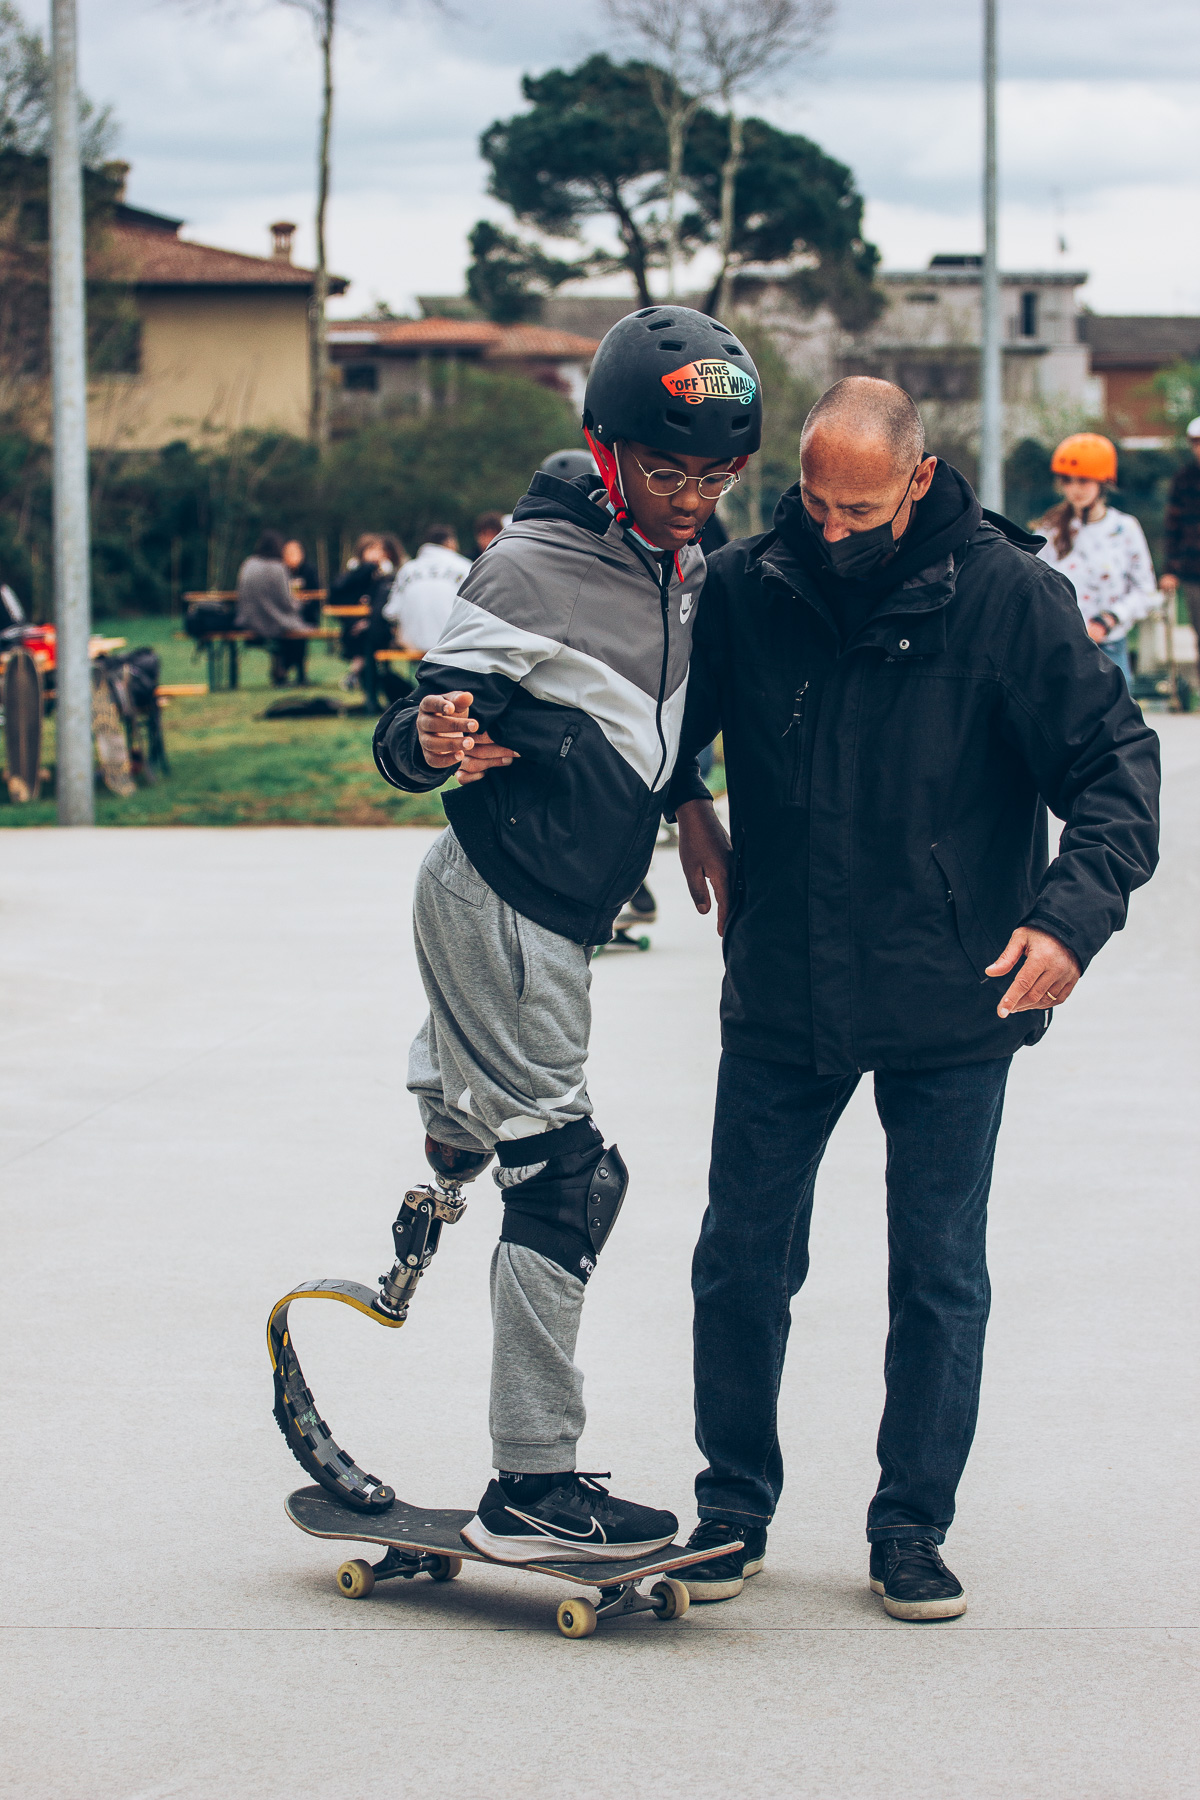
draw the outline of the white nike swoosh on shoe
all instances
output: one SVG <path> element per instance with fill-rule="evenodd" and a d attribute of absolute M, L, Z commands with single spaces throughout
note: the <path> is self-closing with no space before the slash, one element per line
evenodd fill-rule
<path fill-rule="evenodd" d="M 606 1544 L 608 1540 L 602 1528 L 592 1515 L 590 1522 L 590 1528 L 587 1532 L 574 1531 L 565 1526 L 550 1527 L 545 1521 L 524 1513 L 511 1506 L 505 1506 L 506 1513 L 529 1526 L 542 1536 L 550 1538 L 569 1538 L 581 1543 L 596 1544 Z"/>
<path fill-rule="evenodd" d="M 670 1545 L 671 1537 L 663 1537 L 638 1543 L 601 1545 L 591 1542 L 571 1544 L 540 1535 L 509 1537 L 491 1533 L 477 1514 L 459 1533 L 471 1547 L 490 1560 L 519 1565 L 541 1561 L 560 1562 L 636 1561 L 654 1554 Z"/>

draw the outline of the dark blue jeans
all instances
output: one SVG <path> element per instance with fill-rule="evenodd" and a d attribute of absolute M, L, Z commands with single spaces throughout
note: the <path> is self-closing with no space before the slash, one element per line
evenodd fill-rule
<path fill-rule="evenodd" d="M 890 1322 L 885 1351 L 886 1401 L 878 1439 L 880 1482 L 867 1514 L 867 1538 L 926 1535 L 944 1540 L 976 1424 L 990 1289 L 985 1257 L 987 1203 L 1010 1058 L 925 1072 L 875 1071 L 876 1107 L 886 1135 Z M 790 1301 L 805 1281 L 815 1178 L 826 1144 L 860 1077 L 818 1077 L 810 1070 L 724 1053 L 716 1101 L 709 1198 L 693 1263 L 697 1442 L 708 1463 L 696 1482 L 699 1517 L 766 1524 L 773 1514 L 783 1486 L 783 1462 L 777 1432 L 777 1399 L 790 1324 Z"/>

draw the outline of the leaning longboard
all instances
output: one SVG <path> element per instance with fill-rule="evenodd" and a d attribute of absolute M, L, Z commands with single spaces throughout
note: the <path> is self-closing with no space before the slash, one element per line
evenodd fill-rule
<path fill-rule="evenodd" d="M 375 1566 L 359 1558 L 343 1563 L 337 1572 L 338 1587 L 348 1598 L 367 1598 L 378 1581 L 428 1574 L 437 1582 L 455 1578 L 465 1560 L 546 1575 L 602 1591 L 599 1605 L 578 1597 L 562 1602 L 557 1611 L 558 1630 L 570 1638 L 592 1635 L 600 1618 L 649 1610 L 662 1620 L 681 1617 L 688 1609 L 687 1587 L 669 1578 L 656 1583 L 648 1596 L 638 1592 L 638 1583 L 651 1576 L 663 1576 L 711 1558 L 713 1549 L 697 1551 L 675 1544 L 644 1557 L 624 1561 L 499 1563 L 473 1549 L 459 1534 L 473 1516 L 471 1511 L 417 1508 L 396 1499 L 386 1511 L 369 1515 L 341 1503 L 320 1486 L 312 1485 L 293 1492 L 284 1503 L 288 1518 L 311 1536 L 385 1546 L 388 1554 Z M 721 1546 L 723 1555 L 742 1546 Z"/>
<path fill-rule="evenodd" d="M 27 651 L 17 649 L 9 657 L 4 671 L 3 700 L 5 725 L 6 781 L 10 800 L 21 805 L 36 800 L 39 791 L 43 714 L 43 701 L 41 680 L 37 665 Z"/>

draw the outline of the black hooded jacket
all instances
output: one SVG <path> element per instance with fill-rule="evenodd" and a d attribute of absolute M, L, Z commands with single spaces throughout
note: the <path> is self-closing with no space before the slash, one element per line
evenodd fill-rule
<path fill-rule="evenodd" d="M 1041 541 L 982 509 L 964 478 L 940 461 L 928 494 L 916 507 L 897 554 L 874 582 L 844 582 L 827 567 L 795 486 L 780 500 L 771 533 L 733 543 L 712 557 L 696 627 L 680 757 L 669 798 L 675 807 L 706 792 L 689 757 L 723 731 L 734 849 L 732 904 L 724 942 L 723 1042 L 732 1052 L 839 1073 L 878 1067 L 920 1070 L 1000 1057 L 1044 1035 L 1049 1014 L 996 1015 L 1004 983 L 983 974 L 1022 922 L 1054 934 L 1086 965 L 1125 919 L 1129 892 L 1149 878 L 1157 861 L 1158 747 L 1116 668 L 1087 636 L 1071 585 L 1033 554 Z M 1066 822 L 1056 860 L 1048 862 L 1047 803 Z"/>

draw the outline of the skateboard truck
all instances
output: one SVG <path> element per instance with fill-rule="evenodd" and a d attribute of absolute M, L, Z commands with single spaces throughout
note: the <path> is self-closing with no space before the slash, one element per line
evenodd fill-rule
<path fill-rule="evenodd" d="M 378 1512 L 393 1506 L 395 1490 L 358 1466 L 338 1444 L 317 1409 L 294 1348 L 288 1323 L 289 1304 L 299 1299 L 331 1299 L 347 1305 L 393 1330 L 404 1324 L 416 1284 L 437 1250 L 443 1225 L 458 1221 L 466 1207 L 461 1188 L 491 1161 L 491 1152 L 458 1150 L 426 1137 L 426 1155 L 435 1172 L 436 1187 L 420 1185 L 406 1192 L 393 1228 L 396 1260 L 389 1274 L 380 1276 L 377 1290 L 349 1281 L 328 1278 L 298 1284 L 273 1306 L 268 1322 L 268 1347 L 274 1375 L 274 1417 L 299 1464 L 329 1492 L 357 1511 Z"/>
<path fill-rule="evenodd" d="M 380 1291 L 374 1306 L 397 1326 L 405 1321 L 418 1282 L 439 1247 L 443 1224 L 456 1224 L 467 1207 L 461 1187 L 480 1173 L 491 1159 L 491 1152 L 472 1152 L 443 1145 L 427 1135 L 425 1147 L 427 1158 L 435 1171 L 436 1188 L 423 1183 L 407 1191 L 392 1229 L 396 1259 L 390 1272 L 379 1277 Z"/>

